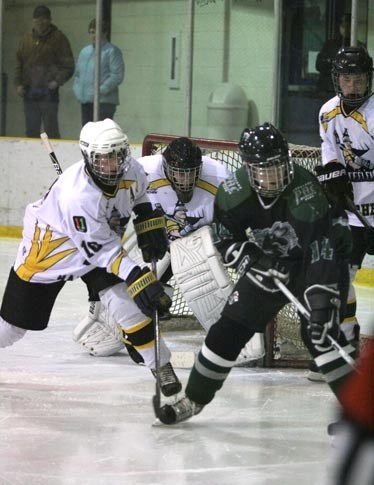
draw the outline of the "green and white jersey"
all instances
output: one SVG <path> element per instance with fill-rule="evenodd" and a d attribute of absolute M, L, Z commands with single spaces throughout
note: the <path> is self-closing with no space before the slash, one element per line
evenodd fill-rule
<path fill-rule="evenodd" d="M 347 258 L 351 249 L 351 239 L 347 220 L 344 214 L 333 220 L 328 202 L 316 177 L 302 167 L 294 165 L 294 181 L 275 199 L 261 199 L 250 185 L 247 172 L 245 167 L 240 168 L 219 187 L 215 201 L 214 227 L 217 247 L 223 254 L 232 241 L 246 241 L 249 231 L 256 243 L 267 254 L 282 262 L 292 273 L 303 271 L 307 286 L 314 284 L 336 284 L 338 274 L 337 267 L 338 261 Z"/>

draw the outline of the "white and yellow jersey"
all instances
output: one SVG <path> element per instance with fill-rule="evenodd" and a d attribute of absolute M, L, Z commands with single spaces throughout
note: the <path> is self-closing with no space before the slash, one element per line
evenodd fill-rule
<path fill-rule="evenodd" d="M 372 96 L 360 107 L 347 115 L 342 107 L 339 97 L 335 96 L 323 105 L 319 114 L 319 123 L 322 146 L 322 161 L 324 165 L 331 161 L 336 160 L 345 166 L 350 180 L 352 183 L 354 195 L 354 202 L 360 212 L 374 225 L 374 97 Z M 362 226 L 362 224 L 354 214 L 348 212 L 349 224 L 355 226 Z"/>
<path fill-rule="evenodd" d="M 127 255 L 122 246 L 121 238 L 109 225 L 110 218 L 115 215 L 121 219 L 121 225 L 126 226 L 135 205 L 150 202 L 146 193 L 147 181 L 143 167 L 133 158 L 128 169 L 112 194 L 103 192 L 94 182 L 86 170 L 83 160 L 69 167 L 56 181 L 44 197 L 26 207 L 24 219 L 23 239 L 20 245 L 14 266 L 15 271 L 20 278 L 26 281 L 41 283 L 50 283 L 60 280 L 70 280 L 82 276 L 95 266 L 101 267 L 125 280 L 135 264 Z"/>
<path fill-rule="evenodd" d="M 209 225 L 213 222 L 214 200 L 217 189 L 221 182 L 231 174 L 224 165 L 217 161 L 205 156 L 202 157 L 202 167 L 199 179 L 195 186 L 191 200 L 186 203 L 180 202 L 177 195 L 166 176 L 163 167 L 163 159 L 161 154 L 157 154 L 139 158 L 138 160 L 142 165 L 147 175 L 149 186 L 147 192 L 153 206 L 162 209 L 166 219 L 168 236 L 170 240 L 182 237 L 204 225 Z"/>

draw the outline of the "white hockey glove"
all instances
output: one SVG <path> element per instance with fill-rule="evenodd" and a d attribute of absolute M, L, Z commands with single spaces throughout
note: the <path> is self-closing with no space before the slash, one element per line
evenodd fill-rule
<path fill-rule="evenodd" d="M 285 284 L 289 282 L 289 273 L 280 263 L 264 253 L 262 249 L 254 243 L 247 241 L 240 243 L 235 243 L 228 248 L 224 257 L 225 262 L 225 266 L 235 268 L 240 276 L 245 275 L 255 285 L 265 291 L 272 293 L 280 291 L 274 281 L 275 277 Z"/>
<path fill-rule="evenodd" d="M 80 321 L 73 331 L 73 340 L 81 344 L 91 355 L 101 357 L 109 356 L 114 354 L 125 348 L 122 330 L 107 314 L 103 305 L 98 301 L 96 302 L 91 302 L 88 315 Z"/>
<path fill-rule="evenodd" d="M 339 326 L 339 310 L 340 304 L 339 293 L 335 290 L 326 286 L 318 285 L 311 285 L 304 293 L 304 297 L 310 313 L 310 319 L 308 327 L 308 334 L 315 348 L 320 352 L 325 352 L 330 350 L 332 346 L 328 338 L 329 335 L 336 340 L 339 336 L 340 329 Z"/>

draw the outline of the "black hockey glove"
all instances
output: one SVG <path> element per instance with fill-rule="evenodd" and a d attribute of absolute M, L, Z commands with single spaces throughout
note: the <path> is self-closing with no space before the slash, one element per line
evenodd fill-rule
<path fill-rule="evenodd" d="M 271 293 L 280 291 L 278 287 L 274 282 L 274 278 L 279 279 L 282 283 L 287 284 L 289 277 L 288 271 L 277 261 L 263 252 L 261 248 L 254 243 L 248 241 L 241 243 L 235 243 L 228 248 L 224 257 L 225 266 L 235 268 L 240 276 L 245 275 L 255 285 L 263 290 Z"/>
<path fill-rule="evenodd" d="M 168 248 L 168 241 L 166 229 L 165 218 L 163 214 L 158 208 L 147 214 L 139 215 L 134 221 L 134 228 L 137 235 L 137 239 L 138 245 L 142 253 L 143 258 L 145 262 L 150 262 L 162 259 Z"/>
<path fill-rule="evenodd" d="M 366 228 L 367 247 L 367 251 L 366 249 L 367 254 L 372 255 L 374 255 L 374 226 L 372 229 L 368 228 L 367 230 Z"/>
<path fill-rule="evenodd" d="M 328 287 L 320 285 L 311 285 L 304 293 L 304 297 L 307 305 L 310 311 L 310 320 L 308 326 L 308 332 L 310 339 L 317 351 L 324 352 L 330 350 L 332 346 L 328 339 L 328 335 L 337 340 L 340 332 L 339 322 L 340 324 L 339 315 L 340 301 L 338 292 Z"/>
<path fill-rule="evenodd" d="M 330 162 L 323 166 L 319 165 L 314 168 L 318 179 L 325 191 L 328 198 L 334 205 L 339 204 L 344 208 L 344 200 L 346 196 L 353 200 L 353 192 L 351 182 L 350 182 L 345 168 L 341 163 L 335 162 Z"/>
<path fill-rule="evenodd" d="M 152 318 L 155 309 L 159 310 L 160 314 L 166 313 L 172 304 L 172 300 L 165 292 L 161 283 L 156 278 L 153 272 L 152 272 L 146 267 L 142 268 L 136 266 L 130 273 L 126 280 L 126 283 L 128 287 L 128 292 L 142 312 L 149 317 Z"/>

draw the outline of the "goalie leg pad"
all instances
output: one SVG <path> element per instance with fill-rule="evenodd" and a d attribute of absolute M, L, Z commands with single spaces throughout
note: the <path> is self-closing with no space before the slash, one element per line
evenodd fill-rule
<path fill-rule="evenodd" d="M 121 327 L 107 314 L 103 305 L 98 301 L 96 302 L 91 302 L 88 315 L 80 321 L 73 331 L 73 340 L 81 344 L 91 355 L 101 357 L 112 355 L 125 348 Z"/>
<path fill-rule="evenodd" d="M 233 284 L 227 271 L 223 266 L 220 255 L 213 244 L 209 227 L 204 226 L 187 236 L 173 241 L 170 246 L 171 263 L 174 277 L 177 284 L 189 307 L 206 331 L 218 320 L 225 303 L 233 288 Z"/>

